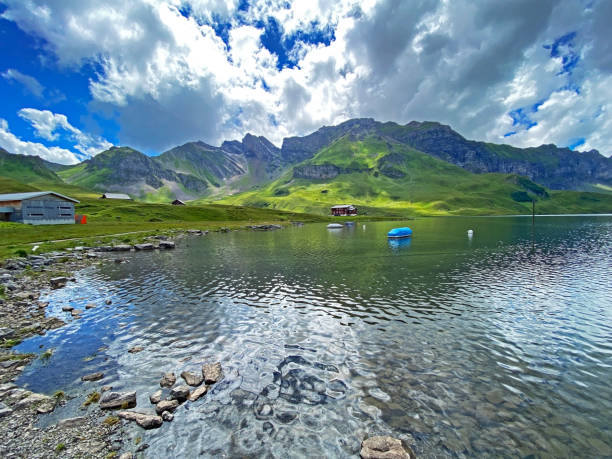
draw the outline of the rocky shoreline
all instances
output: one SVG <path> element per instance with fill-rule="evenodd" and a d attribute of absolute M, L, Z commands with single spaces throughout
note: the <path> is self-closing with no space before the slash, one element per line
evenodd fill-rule
<path fill-rule="evenodd" d="M 123 244 L 70 248 L 66 250 L 6 260 L 0 267 L 0 456 L 8 458 L 91 457 L 128 459 L 145 456 L 146 443 L 140 443 L 141 437 L 130 438 L 126 431 L 127 423 L 134 422 L 144 429 L 154 429 L 173 421 L 176 409 L 184 403 L 197 401 L 206 395 L 209 389 L 224 376 L 220 362 L 204 364 L 200 372 L 184 371 L 180 375 L 184 383 L 178 382 L 174 372 L 162 375 L 158 388 L 152 388 L 149 397 L 151 409 L 136 409 L 136 392 L 113 392 L 112 386 L 104 386 L 88 395 L 81 406 L 89 407 L 83 416 L 61 420 L 46 427 L 39 427 L 40 417 L 47 415 L 67 403 L 68 398 L 61 390 L 52 395 L 34 393 L 13 383 L 29 363 L 36 359 L 51 355 L 52 350 L 43 350 L 42 355 L 14 353 L 11 349 L 25 339 L 64 326 L 65 322 L 58 318 L 46 316 L 47 302 L 39 301 L 42 291 L 62 288 L 75 280 L 72 273 L 98 262 L 108 253 L 175 249 L 175 242 L 164 236 L 148 236 L 148 241 L 133 245 Z M 371 437 L 363 441 L 360 456 L 364 458 L 414 458 L 414 454 L 408 446 L 390 437 Z M 84 311 L 67 306 L 61 308 L 77 321 L 89 309 L 95 308 L 97 304 L 87 303 Z M 94 382 L 104 378 L 104 373 L 93 373 L 81 376 L 82 382 Z M 248 229 L 262 231 L 281 229 L 281 225 L 251 225 Z M 202 236 L 209 232 L 201 230 L 188 230 L 174 235 L 177 239 L 185 235 Z M 116 263 L 130 262 L 126 257 L 114 257 Z M 130 353 L 141 352 L 143 348 L 137 346 L 126 351 Z M 220 228 L 219 232 L 229 232 L 228 228 Z M 108 298 L 106 304 L 113 304 Z"/>

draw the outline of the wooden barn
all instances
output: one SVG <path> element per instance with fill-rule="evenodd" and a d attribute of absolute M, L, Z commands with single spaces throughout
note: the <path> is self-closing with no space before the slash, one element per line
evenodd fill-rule
<path fill-rule="evenodd" d="M 105 193 L 100 197 L 103 199 L 108 199 L 127 200 L 131 200 L 130 196 L 129 195 L 121 193 Z"/>
<path fill-rule="evenodd" d="M 176 199 L 170 204 L 175 205 L 184 205 L 182 206 L 187 205 L 184 202 L 178 199 Z"/>
<path fill-rule="evenodd" d="M 40 192 L 31 192 L 7 194 L 0 194 L 0 221 L 6 221 L 36 225 L 53 224 L 75 224 L 75 211 L 74 204 L 80 201 L 51 191 L 42 191 Z"/>
<path fill-rule="evenodd" d="M 331 214 L 334 216 L 344 216 L 357 215 L 357 208 L 353 205 L 338 205 L 331 207 Z"/>

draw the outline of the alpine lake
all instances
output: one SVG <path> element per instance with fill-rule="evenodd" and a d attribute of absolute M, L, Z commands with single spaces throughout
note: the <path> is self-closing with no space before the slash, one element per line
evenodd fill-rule
<path fill-rule="evenodd" d="M 100 265 L 84 268 L 66 288 L 45 292 L 40 299 L 51 302 L 47 312 L 69 322 L 63 327 L 25 341 L 16 348 L 20 353 L 54 349 L 51 359 L 36 359 L 16 381 L 34 391 L 51 394 L 58 389 L 75 398 L 51 414 L 40 417 L 41 426 L 79 415 L 86 394 L 108 383 L 115 390 L 137 391 L 138 410 L 154 411 L 147 397 L 158 389 L 164 372 L 199 371 L 203 363 L 221 362 L 224 376 L 200 401 L 184 403 L 160 429 L 146 431 L 131 423 L 127 428 L 149 445 L 146 457 L 358 457 L 362 439 L 374 435 L 390 435 L 405 440 L 419 457 L 612 457 L 612 216 L 538 216 L 533 226 L 531 217 L 425 218 L 404 222 L 359 222 L 333 231 L 324 224 L 291 225 L 273 232 L 241 231 L 186 237 L 171 251 L 108 255 Z M 410 226 L 414 231 L 412 239 L 388 240 L 385 233 L 398 226 Z M 99 305 L 75 321 L 61 307 L 67 304 L 82 310 L 91 301 Z M 100 371 L 106 376 L 95 384 L 80 381 L 82 375 Z M 115 264 L 113 258 L 127 256 L 129 263 Z M 143 346 L 141 353 L 127 353 L 133 346 Z"/>

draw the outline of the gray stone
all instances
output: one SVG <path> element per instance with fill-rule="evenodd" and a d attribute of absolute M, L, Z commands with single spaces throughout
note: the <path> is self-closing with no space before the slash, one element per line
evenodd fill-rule
<path fill-rule="evenodd" d="M 165 401 L 160 401 L 156 406 L 156 413 L 161 415 L 164 411 L 168 411 L 172 412 L 179 406 L 179 402 L 176 400 L 163 400 Z"/>
<path fill-rule="evenodd" d="M 158 428 L 163 424 L 163 419 L 159 416 L 151 414 L 132 411 L 121 411 L 117 413 L 117 417 L 131 421 L 135 421 L 139 426 L 145 429 L 149 429 Z"/>
<path fill-rule="evenodd" d="M 202 369 L 202 373 L 204 380 L 206 384 L 213 384 L 219 381 L 222 377 L 222 370 L 220 362 L 215 362 L 217 363 L 203 365 Z"/>
<path fill-rule="evenodd" d="M 174 414 L 168 411 L 164 411 L 161 416 L 162 416 L 162 419 L 167 422 L 171 422 L 174 418 Z"/>
<path fill-rule="evenodd" d="M 180 376 L 185 380 L 186 384 L 190 385 L 191 386 L 199 386 L 202 382 L 204 378 L 203 375 L 195 373 L 196 372 L 187 371 L 183 371 Z"/>
<path fill-rule="evenodd" d="M 119 457 L 119 459 L 133 459 L 134 457 L 132 453 L 130 452 L 124 452 L 126 453 L 122 453 Z"/>
<path fill-rule="evenodd" d="M 136 392 L 106 392 L 102 397 L 100 401 L 100 408 L 104 409 L 108 409 L 129 408 L 136 406 Z"/>
<path fill-rule="evenodd" d="M 64 427 L 69 428 L 78 426 L 86 423 L 87 419 L 86 417 L 77 417 L 73 418 L 70 418 L 61 420 L 57 423 L 58 427 Z"/>
<path fill-rule="evenodd" d="M 107 305 L 111 305 L 112 304 L 112 300 L 108 299 L 105 301 L 106 306 Z"/>
<path fill-rule="evenodd" d="M 56 289 L 64 287 L 67 283 L 69 278 L 65 277 L 58 277 L 50 279 L 51 288 Z"/>
<path fill-rule="evenodd" d="M 137 251 L 149 250 L 153 250 L 155 247 L 153 244 L 149 243 L 143 243 L 141 244 L 135 244 L 134 247 Z"/>
<path fill-rule="evenodd" d="M 111 248 L 111 251 L 129 251 L 133 248 L 132 247 L 131 245 L 123 244 L 118 244 L 120 245 L 116 245 Z"/>
<path fill-rule="evenodd" d="M 101 394 L 102 393 L 112 390 L 113 387 L 110 385 L 104 385 L 106 386 L 102 386 L 101 390 Z"/>
<path fill-rule="evenodd" d="M 149 399 L 152 404 L 156 404 L 160 402 L 163 394 L 162 390 L 161 389 L 157 391 L 149 396 Z"/>
<path fill-rule="evenodd" d="M 364 440 L 361 445 L 360 455 L 362 459 L 411 459 L 415 457 L 411 450 L 407 451 L 404 447 L 401 440 L 386 436 L 375 436 Z"/>
<path fill-rule="evenodd" d="M 0 328 L 0 340 L 9 339 L 13 338 L 15 336 L 15 332 L 12 329 L 4 327 L 5 328 Z"/>
<path fill-rule="evenodd" d="M 52 403 L 52 399 L 45 395 L 36 393 L 32 393 L 32 394 L 23 399 L 18 401 L 13 407 L 16 410 L 25 408 L 30 406 L 34 404 L 43 403 Z"/>
<path fill-rule="evenodd" d="M 64 305 L 66 306 L 62 306 L 62 311 L 66 312 L 70 312 L 75 309 L 73 308 L 75 307 L 73 307 L 69 305 Z"/>
<path fill-rule="evenodd" d="M 53 411 L 55 407 L 55 404 L 51 403 L 44 403 L 39 406 L 38 406 L 36 410 L 38 414 L 45 414 L 49 413 Z"/>
<path fill-rule="evenodd" d="M 5 417 L 7 416 L 13 412 L 13 410 L 4 404 L 5 403 L 0 402 L 0 419 Z"/>
<path fill-rule="evenodd" d="M 134 346 L 127 351 L 130 353 L 136 353 L 140 352 L 144 350 L 144 347 L 142 346 Z"/>
<path fill-rule="evenodd" d="M 86 303 L 85 309 L 87 309 L 87 310 L 95 308 L 97 306 L 93 303 L 88 303 L 87 305 Z"/>
<path fill-rule="evenodd" d="M 189 400 L 193 402 L 197 401 L 200 398 L 207 393 L 208 389 L 208 387 L 209 386 L 203 385 L 194 390 L 189 397 Z"/>
<path fill-rule="evenodd" d="M 171 387 L 175 384 L 176 380 L 176 376 L 172 373 L 165 373 L 162 377 L 160 381 L 160 386 L 163 387 Z"/>
<path fill-rule="evenodd" d="M 171 389 L 170 394 L 171 398 L 180 402 L 183 402 L 187 400 L 190 394 L 190 390 L 189 386 L 185 385 L 181 385 Z"/>
<path fill-rule="evenodd" d="M 72 310 L 71 311 L 71 315 L 74 317 L 76 317 L 80 316 L 83 312 L 83 310 L 78 309 L 74 309 Z"/>
<path fill-rule="evenodd" d="M 81 377 L 81 380 L 84 381 L 97 381 L 103 378 L 104 376 L 105 375 L 101 372 L 96 372 L 94 373 L 85 375 Z"/>
<path fill-rule="evenodd" d="M 162 249 L 174 249 L 175 247 L 175 243 L 171 241 L 160 241 L 159 244 L 159 248 Z"/>

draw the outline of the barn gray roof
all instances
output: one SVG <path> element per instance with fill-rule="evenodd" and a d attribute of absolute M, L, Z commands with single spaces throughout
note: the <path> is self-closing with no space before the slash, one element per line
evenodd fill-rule
<path fill-rule="evenodd" d="M 75 203 L 79 203 L 79 201 L 73 198 L 68 197 L 59 193 L 51 191 L 42 191 L 38 192 L 28 192 L 20 193 L 4 194 L 0 194 L 0 201 L 19 201 L 32 198 L 44 196 L 50 194 L 57 196 L 66 200 L 71 201 Z"/>

